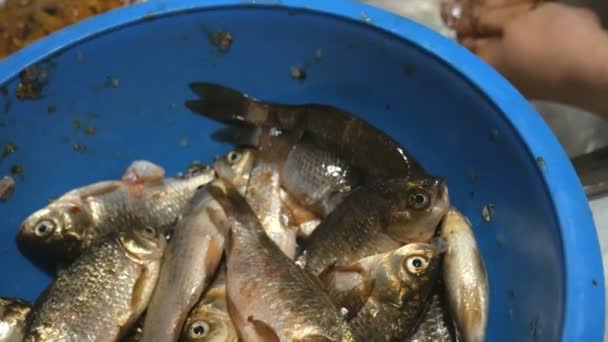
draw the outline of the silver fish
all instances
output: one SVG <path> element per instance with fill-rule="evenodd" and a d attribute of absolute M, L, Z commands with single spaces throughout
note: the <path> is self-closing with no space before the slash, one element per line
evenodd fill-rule
<path fill-rule="evenodd" d="M 346 265 L 333 266 L 319 276 L 337 306 L 345 310 L 348 321 L 362 341 L 392 341 L 405 338 L 415 329 L 423 313 L 440 274 L 439 269 L 440 260 L 439 251 L 434 245 L 423 243 L 411 243 L 392 251 L 371 256 Z"/>
<path fill-rule="evenodd" d="M 214 179 L 213 169 L 189 178 L 162 178 L 160 167 L 153 168 L 150 163 L 135 162 L 125 173 L 123 180 L 100 182 L 70 191 L 51 203 L 46 207 L 30 215 L 23 223 L 17 235 L 17 240 L 22 251 L 34 259 L 53 257 L 71 259 L 79 255 L 93 243 L 102 237 L 123 227 L 142 226 L 150 226 L 157 227 L 165 233 L 169 232 L 199 186 L 207 183 Z"/>
<path fill-rule="evenodd" d="M 238 336 L 228 312 L 226 297 L 225 268 L 219 270 L 215 280 L 191 312 L 187 320 L 180 338 L 179 342 L 238 342 Z"/>
<path fill-rule="evenodd" d="M 178 224 L 168 246 L 162 265 L 160 278 L 147 311 L 142 341 L 176 341 L 180 334 L 184 323 L 190 311 L 198 300 L 215 273 L 223 254 L 225 236 L 228 230 L 228 225 L 222 209 L 203 186 L 195 195 L 185 213 L 183 218 Z"/>
<path fill-rule="evenodd" d="M 22 342 L 24 338 L 26 319 L 31 309 L 31 305 L 21 300 L 8 298 L 0 298 L 0 342 Z"/>
<path fill-rule="evenodd" d="M 340 341 L 347 342 L 354 341 L 354 337 L 349 327 L 343 319 L 329 297 L 322 289 L 314 277 L 294 264 L 276 245 L 266 234 L 255 214 L 242 196 L 233 188 L 224 183 L 214 182 L 209 189 L 211 193 L 223 207 L 230 223 L 231 233 L 227 247 L 227 292 L 228 310 L 241 339 L 247 341 Z"/>
<path fill-rule="evenodd" d="M 488 316 L 489 302 L 489 283 L 485 265 L 479 252 L 473 231 L 470 222 L 457 210 L 453 208 L 444 217 L 441 227 L 441 237 L 446 241 L 447 251 L 444 255 L 443 264 L 443 277 L 446 288 L 446 299 L 452 316 L 458 328 L 460 334 L 464 342 L 477 342 L 484 341 Z"/>
<path fill-rule="evenodd" d="M 46 342 L 115 341 L 125 335 L 135 323 L 147 306 L 159 275 L 160 264 L 166 241 L 164 235 L 158 230 L 151 227 L 144 227 L 125 230 L 106 237 L 76 260 L 45 290 L 36 303 L 28 320 L 25 342 Z"/>

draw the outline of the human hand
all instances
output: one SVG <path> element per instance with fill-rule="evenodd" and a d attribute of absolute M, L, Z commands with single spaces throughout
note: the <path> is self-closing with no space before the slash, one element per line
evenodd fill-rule
<path fill-rule="evenodd" d="M 601 28 L 598 17 L 592 11 L 556 4 L 544 4 L 535 9 L 530 9 L 529 5 L 520 3 L 503 7 L 479 7 L 475 12 L 476 32 L 461 34 L 459 38 L 460 42 L 499 71 L 515 85 L 522 93 L 531 98 L 570 102 L 585 95 L 578 92 L 587 91 L 589 84 L 595 82 L 599 74 L 605 72 L 608 78 L 608 34 Z"/>

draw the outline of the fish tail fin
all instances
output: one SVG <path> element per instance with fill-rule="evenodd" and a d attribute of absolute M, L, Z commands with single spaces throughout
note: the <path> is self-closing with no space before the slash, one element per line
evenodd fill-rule
<path fill-rule="evenodd" d="M 247 116 L 248 106 L 253 100 L 237 90 L 216 84 L 204 82 L 190 83 L 191 90 L 201 98 L 194 100 L 189 100 L 185 102 L 186 107 L 193 112 L 217 121 L 227 123 L 240 123 L 242 124 L 247 122 Z"/>
<path fill-rule="evenodd" d="M 212 134 L 212 138 L 217 141 L 222 143 L 226 143 L 238 146 L 258 147 L 260 143 L 260 139 L 262 131 L 259 128 L 242 126 L 227 126 L 216 131 Z"/>

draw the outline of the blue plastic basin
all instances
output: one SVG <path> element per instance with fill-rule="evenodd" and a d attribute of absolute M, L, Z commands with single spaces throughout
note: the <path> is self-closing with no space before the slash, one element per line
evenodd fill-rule
<path fill-rule="evenodd" d="M 0 96 L 0 144 L 15 143 L 18 151 L 0 160 L 0 175 L 8 174 L 12 166 L 20 163 L 25 171 L 10 202 L 0 205 L 0 295 L 35 299 L 51 279 L 18 253 L 14 238 L 21 221 L 31 212 L 69 189 L 100 180 L 118 178 L 133 159 L 147 159 L 165 166 L 169 174 L 178 172 L 193 160 L 208 160 L 225 151 L 230 147 L 213 142 L 208 136 L 219 125 L 190 113 L 182 103 L 193 96 L 187 83 L 201 80 L 226 84 L 263 99 L 294 103 L 316 102 L 337 106 L 361 116 L 399 140 L 433 173 L 447 178 L 453 203 L 471 219 L 488 269 L 491 289 L 488 341 L 601 341 L 604 321 L 604 281 L 597 238 L 586 199 L 565 153 L 533 108 L 506 81 L 464 49 L 428 29 L 396 15 L 356 3 L 344 1 L 306 1 L 244 2 L 240 0 L 210 0 L 202 4 L 197 1 L 153 1 L 102 15 L 59 32 L 0 62 L 0 81 L 7 93 Z M 46 79 L 39 100 L 18 100 L 15 95 L 21 69 L 36 63 Z M 224 30 L 235 38 L 229 52 L 222 53 L 210 41 L 210 34 Z M 306 80 L 292 80 L 290 67 L 304 68 Z M 491 222 L 482 219 L 482 208 L 493 203 Z M 87 126 L 95 129 L 95 135 L 85 134 Z"/>

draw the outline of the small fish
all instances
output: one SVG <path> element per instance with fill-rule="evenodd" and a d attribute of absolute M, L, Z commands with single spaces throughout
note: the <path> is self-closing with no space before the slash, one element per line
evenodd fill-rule
<path fill-rule="evenodd" d="M 187 320 L 180 338 L 179 342 L 238 342 L 238 335 L 227 310 L 225 275 L 225 269 L 220 269 L 213 283 L 191 312 Z"/>
<path fill-rule="evenodd" d="M 149 164 L 134 163 L 126 172 L 124 177 L 129 181 L 110 181 L 100 182 L 70 191 L 51 203 L 46 207 L 30 215 L 23 223 L 17 235 L 18 244 L 23 253 L 34 259 L 48 259 L 49 256 L 61 259 L 72 259 L 79 255 L 97 240 L 121 227 L 144 226 L 157 227 L 167 235 L 171 230 L 198 187 L 211 181 L 215 176 L 212 170 L 190 178 L 158 178 L 150 176 L 155 172 L 158 176 L 160 167 L 151 173 Z M 145 169 L 137 169 L 144 164 Z"/>
<path fill-rule="evenodd" d="M 447 244 L 447 250 L 443 258 L 443 277 L 446 288 L 446 300 L 463 342 L 475 342 L 484 341 L 488 316 L 489 300 L 489 281 L 483 260 L 479 252 L 470 221 L 453 207 L 445 216 L 441 225 L 440 234 Z"/>
<path fill-rule="evenodd" d="M 337 306 L 344 309 L 350 324 L 362 341 L 392 341 L 405 338 L 417 325 L 439 277 L 439 250 L 431 244 L 419 243 L 411 243 L 393 251 L 368 257 L 347 265 L 330 267 L 320 277 Z"/>
<path fill-rule="evenodd" d="M 354 341 L 354 337 L 348 325 L 342 318 L 328 295 L 324 292 L 315 278 L 292 262 L 265 233 L 255 214 L 242 196 L 226 183 L 215 181 L 208 189 L 222 206 L 228 217 L 231 229 L 226 251 L 227 257 L 227 303 L 230 316 L 238 332 L 239 338 L 246 341 Z"/>
<path fill-rule="evenodd" d="M 448 191 L 445 182 L 436 178 L 423 178 L 414 180 L 397 179 L 382 181 L 356 189 L 319 225 L 304 245 L 304 254 L 299 257 L 298 263 L 317 276 L 330 265 L 343 265 L 369 256 L 394 250 L 409 242 L 427 242 L 432 238 L 441 219 L 449 207 Z"/>
<path fill-rule="evenodd" d="M 160 264 L 166 241 L 161 231 L 150 227 L 142 227 L 122 230 L 107 237 L 80 256 L 45 290 L 36 303 L 28 320 L 25 342 L 61 341 L 65 342 L 90 341 L 115 341 L 125 335 L 135 323 L 147 306 L 159 275 Z"/>
<path fill-rule="evenodd" d="M 291 131 L 300 136 L 305 134 L 311 137 L 314 144 L 342 158 L 350 165 L 358 169 L 366 170 L 366 180 L 372 180 L 390 178 L 408 178 L 415 175 L 426 175 L 424 169 L 393 139 L 363 120 L 334 107 L 316 104 L 290 105 L 261 101 L 235 90 L 216 84 L 199 82 L 190 84 L 191 90 L 202 98 L 195 100 L 187 101 L 186 105 L 191 111 L 228 124 L 272 127 L 286 131 Z"/>
<path fill-rule="evenodd" d="M 263 228 L 272 241 L 292 260 L 295 256 L 297 247 L 296 236 L 296 228 L 291 225 L 288 218 L 289 216 L 288 210 L 285 206 L 281 194 L 282 190 L 281 185 L 280 167 L 275 158 L 272 157 L 276 154 L 274 150 L 262 150 L 257 153 L 254 164 L 252 168 L 245 194 L 245 198 L 253 211 L 257 216 Z"/>
<path fill-rule="evenodd" d="M 15 182 L 13 178 L 9 176 L 5 176 L 0 179 L 0 202 L 5 202 L 9 200 L 13 193 L 15 188 Z"/>
<path fill-rule="evenodd" d="M 215 133 L 214 138 L 223 142 L 227 142 L 240 146 L 250 146 L 256 148 L 256 160 L 258 165 L 262 159 L 267 170 L 272 165 L 273 173 L 278 174 L 281 186 L 295 201 L 299 207 L 310 211 L 321 218 L 327 216 L 351 191 L 363 182 L 362 171 L 356 169 L 339 156 L 331 152 L 317 146 L 305 137 L 300 137 L 288 132 L 282 132 L 274 128 L 258 128 L 228 127 Z"/>
<path fill-rule="evenodd" d="M 228 224 L 222 209 L 203 186 L 194 196 L 183 217 L 178 223 L 169 243 L 162 263 L 161 274 L 146 314 L 142 341 L 158 342 L 169 341 L 176 341 L 180 334 L 188 314 L 212 279 L 223 255 L 225 237 L 228 230 Z"/>
<path fill-rule="evenodd" d="M 9 298 L 0 298 L 0 341 L 5 342 L 22 342 L 24 338 L 26 319 L 31 309 L 31 305 L 21 300 Z"/>
<path fill-rule="evenodd" d="M 283 252 L 291 258 L 295 258 L 296 250 L 296 235 L 303 236 L 314 229 L 318 224 L 317 216 L 302 206 L 282 187 L 281 182 L 280 158 L 276 158 L 277 148 L 265 151 L 248 148 L 238 148 L 228 153 L 226 157 L 216 160 L 213 165 L 220 178 L 227 180 L 237 188 L 240 193 L 244 193 L 247 200 L 258 217 L 267 233 Z"/>
<path fill-rule="evenodd" d="M 241 194 L 245 193 L 256 156 L 256 152 L 254 149 L 246 148 L 238 148 L 228 153 L 223 157 L 218 158 L 213 162 L 212 166 L 218 175 L 219 178 L 229 181 Z"/>
<path fill-rule="evenodd" d="M 428 307 L 422 318 L 420 325 L 416 329 L 415 333 L 405 341 L 409 342 L 457 342 L 458 340 L 453 324 L 446 307 L 443 296 L 437 292 L 432 298 Z"/>

